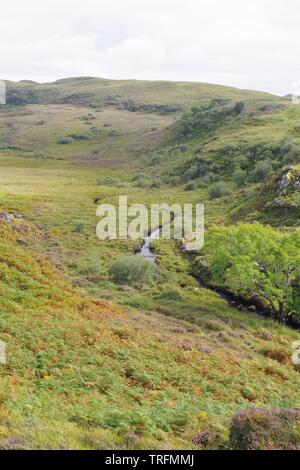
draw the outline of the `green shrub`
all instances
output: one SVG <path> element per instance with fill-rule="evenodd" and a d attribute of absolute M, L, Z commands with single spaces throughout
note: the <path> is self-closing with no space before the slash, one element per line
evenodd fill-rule
<path fill-rule="evenodd" d="M 163 156 L 159 154 L 155 153 L 153 153 L 146 157 L 145 158 L 143 162 L 142 162 L 144 167 L 154 166 L 155 165 L 160 164 L 163 160 Z"/>
<path fill-rule="evenodd" d="M 161 185 L 160 181 L 156 180 L 151 183 L 151 188 L 154 189 L 158 189 L 162 186 Z"/>
<path fill-rule="evenodd" d="M 243 109 L 242 103 L 237 103 L 234 105 L 230 101 L 222 99 L 214 99 L 209 103 L 200 107 L 193 107 L 190 112 L 185 113 L 171 128 L 172 140 L 180 142 L 196 137 L 204 136 L 215 131 L 223 125 L 225 121 L 238 115 Z"/>
<path fill-rule="evenodd" d="M 300 163 L 300 146 L 298 145 L 299 146 L 295 147 L 292 149 L 287 153 L 285 155 L 282 161 L 283 163 L 287 164 L 296 163 Z"/>
<path fill-rule="evenodd" d="M 241 153 L 234 158 L 234 164 L 238 166 L 243 170 L 247 169 L 249 163 L 247 157 Z"/>
<path fill-rule="evenodd" d="M 78 134 L 74 133 L 67 136 L 75 140 L 83 140 L 85 141 L 90 139 L 90 137 L 88 135 L 84 134 Z"/>
<path fill-rule="evenodd" d="M 192 179 L 196 179 L 200 174 L 200 173 L 199 169 L 197 165 L 192 165 L 192 166 L 188 168 L 184 175 L 185 179 L 189 180 Z"/>
<path fill-rule="evenodd" d="M 86 227 L 86 223 L 82 221 L 79 221 L 76 225 L 73 230 L 74 233 L 82 233 L 84 232 Z"/>
<path fill-rule="evenodd" d="M 109 269 L 109 273 L 115 283 L 120 284 L 127 284 L 131 285 L 135 283 L 146 283 L 150 281 L 154 278 L 155 272 L 155 266 L 151 262 L 140 256 L 126 256 L 117 260 L 113 263 Z"/>
<path fill-rule="evenodd" d="M 181 180 L 180 176 L 173 176 L 169 177 L 169 176 L 166 178 L 164 178 L 164 182 L 170 186 L 175 186 L 180 185 L 181 181 Z"/>
<path fill-rule="evenodd" d="M 233 181 L 239 186 L 243 186 L 245 183 L 247 178 L 247 174 L 244 170 L 240 169 L 237 169 L 233 174 Z"/>
<path fill-rule="evenodd" d="M 152 183 L 151 179 L 147 176 L 143 177 L 144 176 L 139 176 L 136 180 L 136 187 L 141 188 L 148 188 L 150 187 Z"/>
<path fill-rule="evenodd" d="M 71 137 L 65 137 L 67 138 L 63 138 L 58 141 L 58 144 L 65 145 L 67 145 L 73 142 L 73 138 Z"/>
<path fill-rule="evenodd" d="M 81 117 L 80 119 L 83 121 L 88 121 L 93 120 L 96 118 L 90 113 L 88 113 L 88 114 Z"/>
<path fill-rule="evenodd" d="M 110 132 L 109 130 L 108 136 L 111 137 L 116 137 L 121 136 L 124 134 L 121 131 L 117 130 L 111 130 Z"/>
<path fill-rule="evenodd" d="M 182 294 L 179 290 L 173 288 L 169 288 L 161 293 L 157 296 L 156 297 L 157 300 L 163 300 L 168 301 L 179 302 L 185 300 L 184 296 Z"/>
<path fill-rule="evenodd" d="M 117 179 L 110 176 L 109 176 L 98 179 L 97 180 L 97 185 L 102 186 L 102 185 L 107 186 L 115 186 L 120 182 Z"/>
<path fill-rule="evenodd" d="M 263 161 L 256 163 L 256 165 L 254 171 L 252 175 L 255 182 L 257 182 L 264 181 L 268 176 L 272 174 L 273 170 L 273 168 L 271 164 L 267 162 Z"/>
<path fill-rule="evenodd" d="M 196 184 L 194 182 L 190 182 L 186 184 L 184 188 L 185 191 L 191 191 L 196 189 Z"/>
<path fill-rule="evenodd" d="M 214 199 L 221 198 L 230 194 L 231 192 L 227 185 L 222 181 L 215 183 L 209 187 L 209 195 L 210 199 Z"/>
<path fill-rule="evenodd" d="M 234 107 L 234 113 L 238 115 L 243 111 L 245 107 L 245 103 L 241 101 L 239 102 L 237 102 Z"/>

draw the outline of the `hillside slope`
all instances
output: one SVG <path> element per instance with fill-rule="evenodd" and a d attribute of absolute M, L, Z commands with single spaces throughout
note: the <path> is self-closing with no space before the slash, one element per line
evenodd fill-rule
<path fill-rule="evenodd" d="M 240 90 L 235 88 L 203 83 L 158 81 L 124 80 L 112 80 L 89 77 L 78 77 L 76 78 L 62 79 L 52 83 L 42 84 L 24 81 L 18 82 L 7 82 L 8 94 L 8 104 L 14 105 L 32 103 L 46 104 L 61 103 L 110 105 L 123 104 L 131 101 L 139 105 L 147 104 L 158 105 L 158 109 L 164 105 L 168 105 L 185 109 L 197 104 L 204 104 L 213 99 L 225 96 L 229 99 L 237 101 L 244 98 L 260 101 L 266 100 L 272 102 L 277 99 L 271 94 L 247 90 Z"/>
<path fill-rule="evenodd" d="M 78 164 L 84 164 L 96 166 L 104 165 L 116 160 L 117 166 L 135 157 L 148 154 L 163 147 L 167 128 L 171 126 L 184 112 L 195 106 L 207 106 L 212 101 L 225 99 L 233 103 L 243 100 L 253 110 L 260 106 L 285 107 L 288 100 L 264 93 L 206 84 L 178 82 L 149 82 L 130 80 L 116 81 L 82 77 L 78 78 L 59 80 L 53 83 L 41 84 L 23 81 L 17 83 L 7 82 L 7 105 L 0 107 L 0 147 L 4 150 L 12 150 L 23 156 L 33 156 L 37 158 L 66 159 Z"/>
<path fill-rule="evenodd" d="M 259 274 L 275 297 L 286 292 L 270 281 L 267 268 L 251 258 L 258 232 L 272 234 L 272 241 L 259 238 L 260 246 L 266 247 L 267 263 L 278 260 L 281 233 L 291 234 L 293 246 L 298 246 L 299 202 L 298 178 L 300 149 L 300 110 L 285 99 L 262 93 L 204 84 L 160 82 L 116 81 L 91 78 L 73 78 L 46 84 L 28 82 L 8 83 L 8 105 L 0 107 L 0 310 L 0 340 L 7 342 L 7 365 L 0 365 L 0 444 L 2 448 L 154 449 L 229 448 L 228 434 L 232 416 L 239 411 L 254 408 L 299 408 L 300 371 L 291 363 L 292 341 L 299 339 L 299 332 L 263 316 L 250 301 L 250 311 L 208 289 L 192 275 L 196 263 L 200 271 L 210 268 L 213 288 L 222 289 L 229 278 L 232 293 L 238 296 L 241 291 L 236 272 L 246 281 Z M 118 196 L 128 194 L 129 203 L 205 203 L 208 253 L 184 253 L 181 244 L 171 241 L 152 242 L 158 261 L 155 276 L 147 283 L 116 283 L 110 274 L 111 263 L 125 255 L 130 258 L 141 248 L 141 241 L 99 240 L 96 235 L 96 207 L 101 203 L 118 204 Z M 290 172 L 292 183 L 283 195 L 278 193 L 278 183 Z M 298 271 L 293 270 L 291 290 L 297 295 Z M 233 236 L 237 231 L 240 253 L 232 248 Z M 224 267 L 223 245 L 231 257 Z M 249 254 L 242 251 L 246 232 Z M 213 245 L 216 233 L 225 244 Z M 229 266 L 232 278 L 225 276 Z M 258 222 L 276 227 L 261 227 Z"/>
<path fill-rule="evenodd" d="M 171 448 L 195 448 L 199 432 L 212 432 L 215 437 L 210 446 L 227 446 L 228 428 L 231 416 L 240 409 L 255 405 L 259 406 L 288 407 L 297 405 L 300 376 L 288 360 L 282 361 L 280 353 L 276 361 L 276 351 L 286 351 L 287 358 L 291 341 L 297 337 L 295 333 L 273 322 L 238 313 L 215 294 L 210 292 L 195 291 L 194 303 L 187 302 L 185 321 L 166 316 L 168 310 L 165 304 L 165 315 L 134 310 L 123 311 L 98 299 L 91 299 L 74 290 L 48 262 L 23 248 L 26 238 L 35 228 L 23 221 L 1 222 L 1 249 L 0 272 L 1 310 L 0 326 L 1 338 L 7 345 L 7 365 L 1 365 L 0 388 L 1 393 L 0 432 L 0 448 L 5 449 L 44 449 Z"/>

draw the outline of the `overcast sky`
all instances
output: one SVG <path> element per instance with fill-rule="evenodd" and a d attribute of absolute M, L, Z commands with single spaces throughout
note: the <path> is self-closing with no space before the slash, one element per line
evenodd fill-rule
<path fill-rule="evenodd" d="M 154 80 L 159 79 L 196 81 L 217 83 L 252 89 L 264 90 L 279 94 L 286 94 L 293 91 L 293 82 L 300 81 L 300 0 L 42 0 L 10 0 L 1 3 L 0 16 L 0 78 L 14 80 L 29 79 L 45 82 L 64 77 L 87 75 L 118 79 L 130 78 Z"/>

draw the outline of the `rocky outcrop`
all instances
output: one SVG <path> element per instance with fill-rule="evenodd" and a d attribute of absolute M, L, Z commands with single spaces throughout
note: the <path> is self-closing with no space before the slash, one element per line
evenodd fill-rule
<path fill-rule="evenodd" d="M 290 167 L 285 169 L 278 180 L 277 185 L 277 194 L 280 196 L 285 195 L 289 192 L 294 190 L 299 191 L 300 191 L 300 172 Z"/>
<path fill-rule="evenodd" d="M 19 214 L 10 214 L 3 210 L 0 210 L 0 221 L 9 222 L 10 222 L 14 219 L 22 219 L 22 216 Z"/>
<path fill-rule="evenodd" d="M 273 207 L 284 209 L 284 214 L 286 217 L 290 209 L 299 210 L 300 204 L 300 172 L 295 169 L 291 167 L 287 167 L 289 168 L 284 169 L 280 176 L 276 181 L 275 189 L 277 196 L 272 201 L 268 203 L 266 207 L 272 208 Z"/>
<path fill-rule="evenodd" d="M 9 213 L 4 210 L 0 210 L 0 229 L 3 223 L 4 224 L 8 225 L 14 230 L 17 232 L 20 232 L 25 234 L 29 232 L 29 225 L 24 221 L 23 216 L 17 213 Z"/>

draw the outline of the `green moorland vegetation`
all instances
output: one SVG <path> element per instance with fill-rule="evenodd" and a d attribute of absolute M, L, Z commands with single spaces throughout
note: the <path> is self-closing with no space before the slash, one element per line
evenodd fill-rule
<path fill-rule="evenodd" d="M 0 365 L 0 449 L 206 449 L 299 448 L 300 373 L 291 361 L 293 341 L 299 340 L 300 288 L 299 255 L 300 237 L 300 108 L 283 99 L 268 94 L 206 84 L 107 80 L 83 77 L 42 84 L 31 82 L 8 83 L 8 104 L 0 108 L 0 339 L 7 344 L 7 364 Z M 98 203 L 117 204 L 119 195 L 127 194 L 129 203 L 205 203 L 206 221 L 205 246 L 199 253 L 186 253 L 178 242 L 157 240 L 151 243 L 159 264 L 150 267 L 138 254 L 142 241 L 98 240 L 96 233 Z"/>

